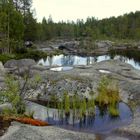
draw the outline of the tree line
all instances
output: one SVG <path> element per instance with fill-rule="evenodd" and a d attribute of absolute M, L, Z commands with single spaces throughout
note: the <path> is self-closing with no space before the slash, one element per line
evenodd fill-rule
<path fill-rule="evenodd" d="M 42 23 L 38 23 L 38 39 L 43 40 L 50 39 L 56 37 L 68 37 L 72 38 L 83 37 L 90 37 L 93 39 L 104 39 L 108 38 L 115 39 L 132 39 L 136 40 L 140 38 L 140 11 L 135 11 L 137 12 L 132 12 L 128 14 L 125 14 L 121 16 L 115 17 L 106 18 L 101 20 L 99 20 L 94 17 L 89 17 L 85 20 L 87 21 L 82 20 L 78 20 L 75 22 L 71 21 L 73 22 L 67 21 L 69 22 L 63 22 L 63 21 L 56 23 L 55 24 L 50 16 L 47 20 L 44 18 L 43 17 Z"/>
<path fill-rule="evenodd" d="M 94 40 L 95 39 L 111 39 L 109 38 L 118 39 L 132 39 L 136 40 L 140 38 L 140 11 L 132 12 L 131 13 L 122 15 L 123 16 L 113 17 L 107 18 L 100 20 L 94 17 L 88 17 L 85 22 L 83 19 L 79 20 L 79 18 L 76 22 L 70 21 L 66 21 L 68 22 L 61 21 L 57 23 L 54 22 L 51 16 L 50 15 L 48 19 L 44 18 L 43 17 L 42 22 L 37 22 L 37 21 L 34 16 L 34 12 L 31 10 L 32 4 L 32 0 L 0 0 L 0 51 L 3 52 L 7 52 L 9 53 L 13 51 L 17 48 L 23 46 L 24 42 L 28 40 L 33 41 L 43 41 L 48 40 L 54 38 L 74 38 L 89 37 Z"/>

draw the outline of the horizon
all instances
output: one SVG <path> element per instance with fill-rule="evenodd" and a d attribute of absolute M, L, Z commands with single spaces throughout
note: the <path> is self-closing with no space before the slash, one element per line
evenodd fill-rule
<path fill-rule="evenodd" d="M 44 16 L 47 20 L 51 14 L 51 16 L 54 22 L 59 22 L 63 21 L 65 22 L 69 21 L 72 22 L 72 21 L 76 22 L 78 19 L 81 20 L 83 19 L 84 21 L 89 17 L 93 17 L 96 19 L 100 20 L 106 18 L 122 16 L 123 15 L 132 12 L 140 11 L 140 10 L 139 6 L 140 2 L 139 0 L 124 0 L 123 2 L 120 0 L 114 2 L 111 0 L 82 0 L 84 1 L 76 0 L 67 1 L 65 0 L 59 0 L 59 2 L 56 0 L 42 0 L 41 4 L 39 1 L 40 0 L 33 0 L 33 3 L 32 8 L 35 8 L 36 14 L 35 18 L 36 18 L 38 22 L 41 22 Z"/>

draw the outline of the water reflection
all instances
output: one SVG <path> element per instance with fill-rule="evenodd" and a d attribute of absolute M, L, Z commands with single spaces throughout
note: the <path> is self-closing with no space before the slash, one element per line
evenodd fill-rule
<path fill-rule="evenodd" d="M 99 62 L 105 60 L 109 60 L 110 58 L 110 57 L 106 55 L 102 56 L 88 57 L 84 57 L 73 55 L 58 55 L 50 57 L 49 56 L 45 59 L 43 59 L 39 60 L 38 64 L 41 64 L 45 66 L 66 66 L 81 65 L 88 65 L 92 64 L 96 62 Z"/>
<path fill-rule="evenodd" d="M 95 63 L 96 62 L 100 62 L 106 60 L 114 59 L 115 60 L 119 60 L 126 63 L 130 64 L 137 69 L 140 69 L 140 61 L 135 60 L 134 58 L 130 58 L 126 56 L 120 55 L 114 55 L 110 54 L 112 55 L 95 56 L 89 57 L 84 57 L 73 55 L 58 55 L 50 57 L 49 55 L 46 59 L 40 59 L 38 62 L 38 64 L 40 64 L 44 66 L 50 66 L 48 67 L 57 66 L 66 66 L 83 65 L 90 65 Z"/>
<path fill-rule="evenodd" d="M 119 106 L 119 110 L 120 116 L 116 118 L 112 118 L 108 113 L 107 111 L 105 112 L 101 115 L 101 113 L 98 107 L 96 107 L 96 115 L 94 116 L 89 116 L 81 118 L 74 116 L 73 116 L 72 112 L 68 117 L 63 114 L 60 115 L 60 111 L 58 114 L 58 110 L 49 108 L 48 110 L 44 107 L 43 106 L 32 103 L 29 103 L 30 109 L 30 110 L 34 111 L 34 117 L 37 119 L 45 120 L 50 123 L 59 127 L 60 127 L 71 130 L 78 131 L 96 133 L 107 133 L 119 127 L 130 124 L 132 121 L 133 114 L 132 113 L 130 108 L 125 103 L 121 102 L 120 101 L 118 108 Z"/>

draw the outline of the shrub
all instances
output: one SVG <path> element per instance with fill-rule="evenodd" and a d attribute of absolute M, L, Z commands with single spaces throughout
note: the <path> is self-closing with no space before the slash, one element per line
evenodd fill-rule
<path fill-rule="evenodd" d="M 115 105 L 117 103 L 120 101 L 119 90 L 119 89 L 116 82 L 112 80 L 107 78 L 108 77 L 103 77 L 100 82 L 98 88 L 98 95 L 96 99 L 96 103 L 97 102 L 99 106 L 105 106 L 111 104 Z"/>
<path fill-rule="evenodd" d="M 95 113 L 95 102 L 93 96 L 92 98 L 88 100 L 87 104 L 88 114 L 90 115 L 94 115 Z"/>
<path fill-rule="evenodd" d="M 87 104 L 86 103 L 86 99 L 84 98 L 81 102 L 80 108 L 83 116 L 87 115 L 86 114 Z"/>
<path fill-rule="evenodd" d="M 65 92 L 64 95 L 64 103 L 65 113 L 68 114 L 70 113 L 70 102 L 69 97 L 67 92 Z"/>
<path fill-rule="evenodd" d="M 119 111 L 116 106 L 110 105 L 108 109 L 108 111 L 110 115 L 110 116 L 115 117 L 119 116 Z"/>
<path fill-rule="evenodd" d="M 6 108 L 5 113 L 11 112 L 15 114 L 20 114 L 24 113 L 25 109 L 25 106 L 23 100 L 20 95 L 20 91 L 19 84 L 14 78 L 13 76 L 8 75 L 5 79 L 6 89 L 2 91 L 0 91 L 0 100 L 4 102 L 8 102 L 12 104 L 12 109 L 11 111 L 7 109 Z"/>
<path fill-rule="evenodd" d="M 104 77 L 100 80 L 102 81 L 99 83 L 98 91 L 98 95 L 96 99 L 96 101 L 98 104 L 100 109 L 103 110 L 107 107 L 110 115 L 113 116 L 118 116 L 119 114 L 119 112 L 117 108 L 117 104 L 119 103 L 120 99 L 119 93 L 119 89 L 116 82 L 112 80 L 107 78 L 108 77 Z"/>

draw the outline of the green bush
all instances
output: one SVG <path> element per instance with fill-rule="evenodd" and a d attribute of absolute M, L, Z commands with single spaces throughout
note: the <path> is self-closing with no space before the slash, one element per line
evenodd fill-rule
<path fill-rule="evenodd" d="M 67 92 L 64 93 L 64 97 L 63 100 L 64 98 L 64 103 L 65 113 L 68 114 L 70 113 L 70 103 L 69 96 Z"/>
<path fill-rule="evenodd" d="M 2 91 L 0 91 L 0 100 L 4 102 L 8 102 L 11 103 L 12 107 L 11 113 L 12 112 L 14 114 L 23 114 L 25 110 L 25 105 L 23 100 L 20 95 L 20 89 L 18 81 L 15 80 L 13 76 L 8 75 L 5 79 L 6 89 Z M 5 111 L 8 112 L 8 110 Z"/>
<path fill-rule="evenodd" d="M 108 111 L 110 115 L 110 116 L 115 117 L 119 116 L 119 111 L 116 106 L 111 105 L 108 107 Z"/>
<path fill-rule="evenodd" d="M 98 91 L 98 96 L 96 97 L 96 101 L 99 107 L 103 112 L 105 107 L 106 108 L 107 106 L 109 114 L 112 116 L 118 116 L 119 114 L 119 112 L 117 108 L 117 105 L 119 102 L 120 101 L 119 90 L 118 86 L 116 82 L 112 80 L 107 78 L 108 77 L 103 77 L 100 82 L 99 84 Z"/>
<path fill-rule="evenodd" d="M 15 55 L 11 54 L 0 54 L 0 61 L 4 63 L 11 59 L 14 59 L 15 57 Z"/>
<path fill-rule="evenodd" d="M 107 78 L 108 77 L 103 77 L 100 82 L 98 88 L 98 96 L 96 98 L 96 102 L 97 102 L 99 106 L 105 106 L 111 104 L 115 104 L 119 102 L 120 101 L 119 90 L 118 86 L 116 82 L 112 80 Z"/>

